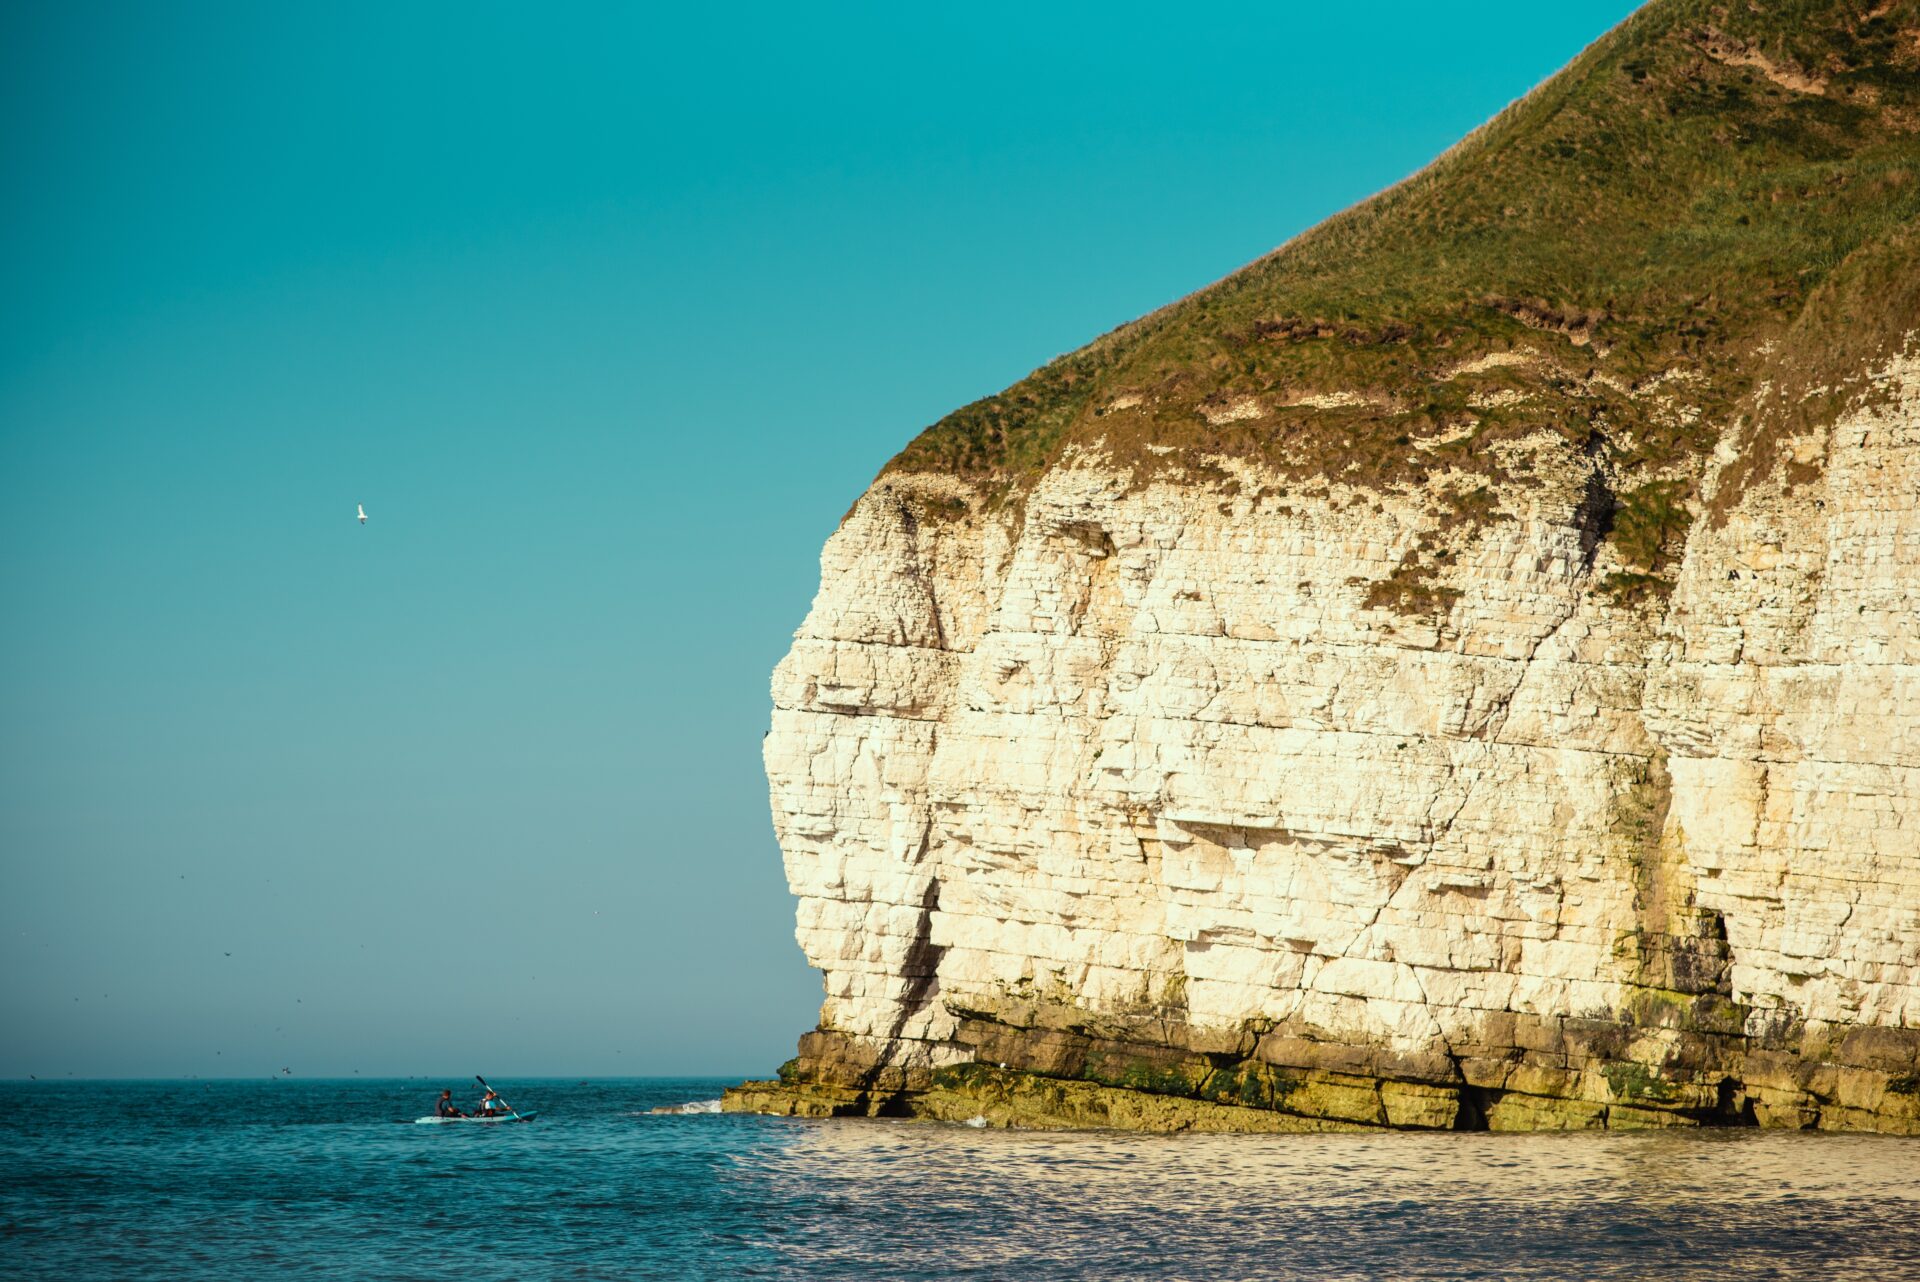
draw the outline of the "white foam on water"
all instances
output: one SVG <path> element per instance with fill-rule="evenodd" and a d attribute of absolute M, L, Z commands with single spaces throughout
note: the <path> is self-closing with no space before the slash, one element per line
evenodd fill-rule
<path fill-rule="evenodd" d="M 706 1114 L 718 1114 L 721 1110 L 721 1100 L 715 1099 L 693 1101 L 676 1105 L 658 1107 L 651 1110 L 652 1114 L 683 1115 Z"/>
<path fill-rule="evenodd" d="M 984 1115 L 977 1115 L 974 1117 L 966 1120 L 963 1124 L 969 1127 L 976 1128 L 984 1128 L 988 1126 L 988 1122 Z"/>

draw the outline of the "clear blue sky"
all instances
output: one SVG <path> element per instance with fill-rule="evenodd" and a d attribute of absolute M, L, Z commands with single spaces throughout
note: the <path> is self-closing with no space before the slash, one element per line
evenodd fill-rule
<path fill-rule="evenodd" d="M 820 988 L 797 950 L 759 762 L 769 675 L 816 587 L 818 547 L 871 476 L 918 428 L 1124 320 L 1180 296 L 1421 165 L 1626 14 L 1631 4 L 711 6 L 280 5 L 7 4 L 0 12 L 0 610 L 0 1075 L 766 1073 L 814 1019 Z"/>

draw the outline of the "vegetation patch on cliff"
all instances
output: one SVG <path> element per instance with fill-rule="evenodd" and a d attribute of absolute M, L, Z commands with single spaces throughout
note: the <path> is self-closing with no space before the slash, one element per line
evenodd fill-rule
<path fill-rule="evenodd" d="M 1050 363 L 1007 390 L 959 409 L 915 438 L 888 470 L 961 474 L 1002 495 L 1017 495 L 1070 445 L 1100 452 L 1139 475 L 1194 468 L 1217 454 L 1258 459 L 1280 474 L 1421 494 L 1439 475 L 1477 476 L 1498 487 L 1527 484 L 1527 450 L 1507 447 L 1542 434 L 1592 446 L 1627 502 L 1612 532 L 1627 568 L 1607 588 L 1629 600 L 1663 593 L 1662 568 L 1686 523 L 1702 461 L 1721 431 L 1751 412 L 1769 351 L 1840 348 L 1876 281 L 1920 278 L 1920 107 L 1920 0 L 1777 0 L 1767 5 L 1655 0 L 1560 73 L 1413 178 L 1330 220 L 1229 277 Z M 1429 608 L 1441 603 L 1430 572 L 1412 564 L 1379 588 L 1380 604 Z M 1885 329 L 1913 319 L 1920 300 L 1899 296 Z M 1795 413 L 1831 413 L 1817 396 Z"/>

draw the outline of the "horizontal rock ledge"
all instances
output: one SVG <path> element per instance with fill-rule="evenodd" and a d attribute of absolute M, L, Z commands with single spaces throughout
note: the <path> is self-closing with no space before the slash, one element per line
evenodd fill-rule
<path fill-rule="evenodd" d="M 1479 1047 L 1480 1054 L 1394 1065 L 1407 1076 L 1380 1076 L 1364 1067 L 1379 1060 L 1374 1049 L 1269 1033 L 1255 1038 L 1255 1054 L 1241 1056 L 1110 1040 L 1066 1031 L 981 1026 L 968 1027 L 977 1048 L 999 1057 L 920 1068 L 888 1064 L 889 1047 L 829 1032 L 808 1034 L 807 1054 L 784 1065 L 779 1080 L 746 1082 L 725 1092 L 723 1110 L 798 1117 L 906 1117 L 1036 1129 L 1116 1128 L 1160 1132 L 1198 1131 L 1271 1133 L 1366 1129 L 1526 1131 L 1753 1125 L 1920 1135 L 1920 1033 L 1841 1040 L 1842 1060 L 1809 1059 L 1781 1051 L 1753 1050 L 1746 1039 L 1711 1034 L 1692 1045 L 1698 1063 L 1608 1058 L 1630 1044 L 1636 1026 L 1605 1021 L 1560 1021 L 1559 1050 Z M 1535 1047 L 1546 1045 L 1545 1021 L 1525 1021 Z"/>

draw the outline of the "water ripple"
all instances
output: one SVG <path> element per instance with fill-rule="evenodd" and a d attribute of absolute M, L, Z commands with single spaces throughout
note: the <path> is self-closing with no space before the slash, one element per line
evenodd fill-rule
<path fill-rule="evenodd" d="M 1920 1255 L 1920 1143 L 1882 1138 L 1729 1132 L 1514 1136 L 1468 1135 L 1140 1136 L 1103 1133 L 1023 1134 L 914 1123 L 815 1123 L 660 1110 L 713 1099 L 714 1081 L 516 1082 L 510 1096 L 542 1117 L 527 1126 L 467 1128 L 397 1125 L 429 1107 L 437 1083 L 354 1081 L 0 1086 L 0 1278 L 529 1278 L 1510 1279 L 1769 1278 L 1877 1279 L 1909 1275 Z"/>

